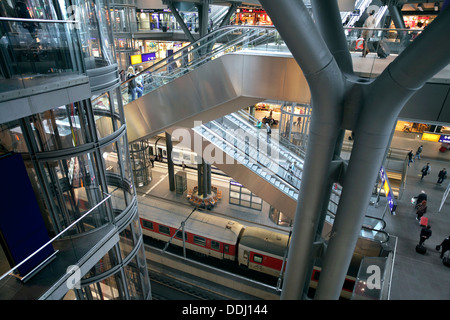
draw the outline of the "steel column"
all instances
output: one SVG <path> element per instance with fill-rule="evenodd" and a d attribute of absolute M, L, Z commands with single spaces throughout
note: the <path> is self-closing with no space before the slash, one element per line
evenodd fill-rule
<path fill-rule="evenodd" d="M 315 297 L 317 299 L 338 299 L 340 294 L 359 234 L 370 198 L 375 180 L 390 140 L 392 129 L 402 108 L 412 95 L 424 85 L 426 81 L 450 63 L 450 9 L 442 11 L 439 15 L 408 48 L 388 66 L 380 76 L 367 86 L 359 115 L 355 132 L 355 140 L 346 175 L 344 179 L 343 189 L 328 248 Z M 440 43 L 439 48 L 434 47 L 434 43 Z"/>
<path fill-rule="evenodd" d="M 310 261 L 312 254 L 312 248 L 315 237 L 322 208 L 324 191 L 328 181 L 328 168 L 333 156 L 336 139 L 336 133 L 339 129 L 342 117 L 342 111 L 341 104 L 343 100 L 344 88 L 344 83 L 342 75 L 335 60 L 328 49 L 302 1 L 279 0 L 281 1 L 261 0 L 261 4 L 268 13 L 286 44 L 301 68 L 310 87 L 312 100 L 312 112 L 308 142 L 308 151 L 306 155 L 302 177 L 302 184 L 309 187 L 300 188 L 286 270 L 281 299 L 301 299 L 305 284 L 309 285 Z M 325 95 L 323 88 L 328 88 Z"/>

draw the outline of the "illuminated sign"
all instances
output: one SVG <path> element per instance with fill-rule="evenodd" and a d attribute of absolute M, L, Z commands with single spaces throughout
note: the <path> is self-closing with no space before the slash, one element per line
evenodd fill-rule
<path fill-rule="evenodd" d="M 429 133 L 424 132 L 422 135 L 422 140 L 429 141 L 438 142 L 441 136 L 442 135 L 437 134 Z"/>
<path fill-rule="evenodd" d="M 440 135 L 439 142 L 444 143 L 450 143 L 450 135 Z"/>
<path fill-rule="evenodd" d="M 381 184 L 384 190 L 387 199 L 391 214 L 395 214 L 395 212 L 397 205 L 393 194 L 390 185 L 388 178 L 384 169 L 382 165 L 379 172 L 380 175 L 381 183 Z"/>
<path fill-rule="evenodd" d="M 142 62 L 144 62 L 156 60 L 156 54 L 157 53 L 154 52 L 150 53 L 142 54 L 141 57 Z"/>
<path fill-rule="evenodd" d="M 422 135 L 422 140 L 436 142 L 446 143 L 450 143 L 450 135 L 444 134 L 440 134 L 430 133 L 424 132 Z"/>
<path fill-rule="evenodd" d="M 137 64 L 142 63 L 142 59 L 141 55 L 131 55 L 130 58 L 131 64 Z"/>

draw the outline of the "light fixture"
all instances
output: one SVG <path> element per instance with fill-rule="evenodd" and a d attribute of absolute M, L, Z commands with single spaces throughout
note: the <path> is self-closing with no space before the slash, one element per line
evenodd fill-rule
<path fill-rule="evenodd" d="M 439 11 L 439 2 L 435 2 L 434 6 L 434 10 L 437 11 Z"/>
<path fill-rule="evenodd" d="M 422 3 L 419 3 L 417 7 L 419 11 L 424 11 L 424 8 Z"/>

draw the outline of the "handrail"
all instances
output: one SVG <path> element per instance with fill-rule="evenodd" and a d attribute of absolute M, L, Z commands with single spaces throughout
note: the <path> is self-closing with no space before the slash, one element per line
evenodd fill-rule
<path fill-rule="evenodd" d="M 98 207 L 111 197 L 111 195 L 104 192 L 101 192 L 105 195 L 107 195 L 107 197 L 105 198 L 85 213 L 76 220 L 66 228 L 54 237 L 25 259 L 21 262 L 5 273 L 0 277 L 0 281 L 20 266 L 30 259 L 35 255 L 46 247 L 58 238 L 68 230 L 76 224 Z"/>
<path fill-rule="evenodd" d="M 75 20 L 58 20 L 38 19 L 30 19 L 22 18 L 4 17 L 0 17 L 0 21 L 4 21 L 23 22 L 27 22 L 46 23 L 78 23 L 81 21 Z"/>

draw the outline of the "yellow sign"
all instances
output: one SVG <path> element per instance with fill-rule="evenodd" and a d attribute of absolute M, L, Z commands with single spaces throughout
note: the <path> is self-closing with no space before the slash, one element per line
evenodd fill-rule
<path fill-rule="evenodd" d="M 130 56 L 131 64 L 137 64 L 142 63 L 142 59 L 141 55 L 132 55 Z"/>
<path fill-rule="evenodd" d="M 425 133 L 425 131 L 422 136 L 422 140 L 428 141 L 439 142 L 440 136 L 440 134 Z"/>

